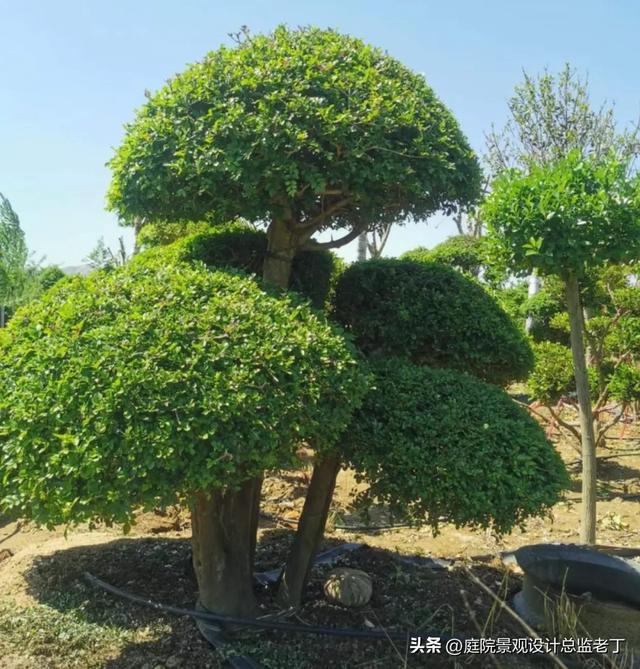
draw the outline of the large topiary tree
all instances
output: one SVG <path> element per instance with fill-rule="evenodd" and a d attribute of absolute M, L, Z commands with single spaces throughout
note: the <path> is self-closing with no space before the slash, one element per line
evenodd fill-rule
<path fill-rule="evenodd" d="M 388 259 L 354 264 L 338 277 L 331 315 L 354 337 L 356 344 L 377 371 L 373 386 L 357 419 L 346 429 L 338 446 L 328 450 L 314 470 L 294 542 L 280 585 L 279 599 L 286 605 L 299 603 L 316 548 L 322 537 L 340 463 L 348 463 L 379 492 L 386 491 L 380 500 L 409 510 L 408 516 L 417 522 L 436 524 L 435 513 L 410 513 L 411 508 L 426 510 L 444 507 L 441 495 L 464 479 L 464 466 L 469 467 L 465 485 L 474 486 L 477 478 L 486 477 L 477 495 L 466 500 L 462 494 L 452 498 L 447 517 L 458 523 L 492 524 L 502 531 L 528 514 L 542 511 L 556 499 L 563 468 L 535 421 L 498 389 L 452 371 L 461 369 L 495 385 L 525 378 L 533 365 L 533 356 L 524 335 L 481 286 L 452 269 L 438 264 Z M 399 376 L 377 369 L 391 358 Z M 463 464 L 446 463 L 447 453 L 466 456 Z M 438 394 L 448 398 L 446 403 L 436 408 Z M 450 367 L 445 373 L 427 367 Z M 518 479 L 522 483 L 517 491 L 513 489 Z"/>
<path fill-rule="evenodd" d="M 588 267 L 636 259 L 640 253 L 640 178 L 628 179 L 628 162 L 612 156 L 601 160 L 584 158 L 578 150 L 549 165 L 533 166 L 527 174 L 514 170 L 508 171 L 494 182 L 492 191 L 483 208 L 483 219 L 487 224 L 494 251 L 513 271 L 519 273 L 536 271 L 543 275 L 555 275 L 562 279 L 570 324 L 570 335 L 579 408 L 582 449 L 583 483 L 582 489 L 583 503 L 581 538 L 586 544 L 595 542 L 596 516 L 596 467 L 595 440 L 583 335 L 583 315 L 580 294 L 580 287 Z"/>
<path fill-rule="evenodd" d="M 114 175 L 107 201 L 124 222 L 227 221 L 239 217 L 267 227 L 267 250 L 262 269 L 263 279 L 287 290 L 294 257 L 304 250 L 330 249 L 346 244 L 366 230 L 381 230 L 390 224 L 422 219 L 439 210 L 452 211 L 477 199 L 481 172 L 476 158 L 453 117 L 424 80 L 384 52 L 336 31 L 305 28 L 290 30 L 281 26 L 269 35 L 252 36 L 232 48 L 222 47 L 167 82 L 140 110 L 110 164 Z M 260 476 L 251 495 L 236 506 L 253 514 L 252 531 L 257 530 Z M 324 231 L 335 231 L 336 239 L 319 243 L 313 236 Z"/>
<path fill-rule="evenodd" d="M 295 446 L 305 439 L 328 449 L 340 434 L 366 388 L 367 379 L 343 334 L 294 295 L 286 298 L 266 291 L 255 281 L 238 273 L 207 270 L 203 265 L 165 262 L 163 267 L 138 265 L 62 281 L 37 300 L 20 309 L 0 337 L 0 372 L 5 381 L 0 401 L 0 510 L 14 510 L 45 525 L 91 521 L 131 523 L 134 509 L 185 501 L 192 507 L 194 564 L 202 604 L 209 609 L 233 615 L 253 614 L 252 563 L 255 535 L 250 532 L 251 517 L 237 512 L 238 490 L 250 497 L 253 481 L 263 470 L 288 466 L 295 460 Z"/>

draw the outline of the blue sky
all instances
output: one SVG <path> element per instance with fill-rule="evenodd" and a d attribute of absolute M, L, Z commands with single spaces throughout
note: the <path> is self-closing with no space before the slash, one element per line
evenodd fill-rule
<path fill-rule="evenodd" d="M 123 136 L 123 126 L 144 101 L 144 91 L 159 88 L 165 79 L 229 39 L 226 35 L 246 23 L 254 33 L 270 30 L 279 23 L 332 27 L 357 36 L 384 49 L 418 72 L 422 72 L 441 99 L 451 108 L 474 148 L 482 152 L 485 132 L 494 123 L 501 127 L 506 117 L 506 101 L 525 69 L 536 74 L 546 66 L 556 71 L 567 61 L 589 75 L 594 102 L 615 101 L 619 123 L 631 122 L 640 116 L 640 73 L 636 55 L 640 21 L 640 4 L 635 0 L 564 0 L 492 1 L 326 0 L 322 1 L 170 0 L 57 0 L 0 0 L 0 190 L 9 198 L 18 213 L 35 257 L 63 265 L 79 264 L 101 236 L 112 245 L 123 232 L 128 241 L 131 237 L 103 207 L 110 172 L 104 165 Z M 387 251 L 392 256 L 419 244 L 431 246 L 452 233 L 452 224 L 437 216 L 427 222 L 396 229 L 391 236 Z M 343 254 L 351 258 L 352 248 Z"/>

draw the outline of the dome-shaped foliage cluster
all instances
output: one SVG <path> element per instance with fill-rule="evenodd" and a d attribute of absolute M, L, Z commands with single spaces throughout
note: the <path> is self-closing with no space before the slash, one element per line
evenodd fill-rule
<path fill-rule="evenodd" d="M 0 336 L 0 372 L 4 380 L 0 408 L 0 508 L 12 508 L 47 525 L 88 520 L 129 521 L 133 507 L 175 502 L 177 496 L 241 483 L 267 469 L 291 463 L 299 440 L 311 440 L 320 449 L 332 446 L 366 389 L 367 379 L 347 339 L 298 298 L 264 291 L 256 281 L 234 272 L 208 271 L 203 265 L 169 264 L 163 268 L 136 266 L 65 281 L 20 311 Z"/>
<path fill-rule="evenodd" d="M 351 226 L 356 220 L 371 225 L 414 218 L 420 219 L 440 209 L 450 209 L 474 200 L 479 192 L 480 170 L 475 156 L 454 118 L 422 78 L 382 51 L 344 34 L 310 27 L 291 30 L 281 26 L 269 35 L 255 35 L 232 48 L 221 47 L 170 80 L 139 111 L 110 165 L 114 173 L 108 202 L 126 221 L 140 215 L 155 221 L 200 220 L 214 213 L 222 221 L 240 216 L 254 222 L 286 218 L 293 205 L 304 224 L 307 217 L 322 221 L 321 228 Z M 336 216 L 328 216 L 320 197 L 337 195 Z"/>
<path fill-rule="evenodd" d="M 340 276 L 336 288 L 334 317 L 354 335 L 358 347 L 368 356 L 400 356 L 419 364 L 463 370 L 492 383 L 503 384 L 526 377 L 533 364 L 532 352 L 524 336 L 490 295 L 479 285 L 452 269 L 436 263 L 429 263 L 386 259 L 353 264 Z"/>
<path fill-rule="evenodd" d="M 486 263 L 484 245 L 484 240 L 466 235 L 457 235 L 449 238 L 431 249 L 419 247 L 402 254 L 401 259 L 423 262 L 435 262 L 449 266 L 471 276 L 478 277 L 483 267 Z"/>
<path fill-rule="evenodd" d="M 169 245 L 150 248 L 132 259 L 134 266 L 149 265 L 164 265 L 167 261 L 202 262 L 209 268 L 229 267 L 242 270 L 252 274 L 261 275 L 264 259 L 267 252 L 267 237 L 265 232 L 243 222 L 233 222 L 182 238 Z M 290 290 L 294 290 L 309 299 L 316 308 L 326 309 L 334 288 L 338 276 L 344 266 L 343 261 L 331 251 L 304 251 L 297 254 L 293 261 L 290 282 Z"/>
<path fill-rule="evenodd" d="M 489 527 L 500 533 L 507 532 L 530 516 L 542 514 L 557 502 L 568 480 L 561 458 L 546 438 L 543 429 L 502 390 L 459 372 L 414 366 L 399 359 L 374 363 L 375 385 L 354 417 L 343 440 L 346 456 L 360 480 L 370 484 L 358 501 L 365 507 L 374 502 L 387 504 L 391 511 L 417 524 L 428 524 L 436 530 L 442 519 L 458 525 Z"/>
<path fill-rule="evenodd" d="M 136 241 L 138 247 L 142 250 L 147 250 L 155 247 L 168 245 L 182 238 L 204 232 L 208 232 L 212 227 L 211 223 L 204 221 L 181 221 L 177 222 L 148 223 L 141 227 L 137 234 Z"/>

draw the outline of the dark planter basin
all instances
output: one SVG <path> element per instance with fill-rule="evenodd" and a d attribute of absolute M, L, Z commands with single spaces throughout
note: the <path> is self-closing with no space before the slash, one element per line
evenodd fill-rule
<path fill-rule="evenodd" d="M 514 608 L 526 620 L 532 624 L 544 628 L 548 634 L 558 635 L 558 608 L 564 596 L 564 609 L 569 602 L 578 622 L 579 629 L 577 635 L 608 639 L 623 638 L 627 640 L 627 649 L 640 659 L 640 568 L 627 560 L 602 553 L 584 546 L 552 544 L 539 544 L 522 547 L 514 551 L 515 559 L 524 572 L 523 590 L 514 597 Z"/>

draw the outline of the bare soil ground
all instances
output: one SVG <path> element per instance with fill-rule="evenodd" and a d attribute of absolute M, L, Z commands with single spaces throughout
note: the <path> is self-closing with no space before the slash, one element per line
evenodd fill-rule
<path fill-rule="evenodd" d="M 183 509 L 141 514 L 127 538 L 117 529 L 76 528 L 65 537 L 64 530 L 44 531 L 24 523 L 0 518 L 0 669 L 88 667 L 118 669 L 140 667 L 144 669 L 221 667 L 223 660 L 198 634 L 190 618 L 175 618 L 116 599 L 89 586 L 83 578 L 85 570 L 119 586 L 152 599 L 190 608 L 195 601 L 195 583 L 190 565 L 189 518 Z M 360 542 L 367 546 L 341 558 L 338 564 L 363 569 L 373 577 L 374 595 L 370 605 L 354 612 L 328 603 L 322 595 L 322 583 L 329 567 L 316 567 L 298 621 L 331 627 L 383 628 L 389 630 L 415 629 L 471 637 L 484 637 L 523 637 L 525 632 L 505 614 L 499 616 L 491 599 L 469 579 L 465 566 L 496 592 L 508 598 L 520 588 L 519 575 L 507 573 L 499 558 L 500 551 L 538 542 L 578 542 L 579 532 L 579 468 L 574 450 L 562 438 L 557 445 L 574 476 L 574 486 L 546 519 L 531 519 L 523 530 L 499 539 L 486 532 L 444 526 L 437 538 L 430 531 L 404 527 L 380 529 L 368 527 L 349 508 L 358 486 L 351 471 L 340 472 L 325 548 L 348 542 Z M 404 646 L 387 642 L 247 632 L 236 637 L 232 648 L 273 669 L 309 669 L 317 667 L 380 668 L 423 666 L 492 667 L 489 656 L 449 658 L 409 654 Z M 600 452 L 599 473 L 598 541 L 601 545 L 640 547 L 640 429 L 625 424 Z M 271 477 L 265 482 L 258 562 L 264 570 L 282 565 L 302 506 L 310 469 L 303 469 Z M 403 564 L 396 559 L 397 553 L 453 559 L 453 569 L 437 570 Z M 544 659 L 500 656 L 499 667 L 546 667 Z M 271 591 L 258 592 L 265 613 L 274 609 Z M 382 511 L 371 520 L 375 526 L 390 524 Z"/>

